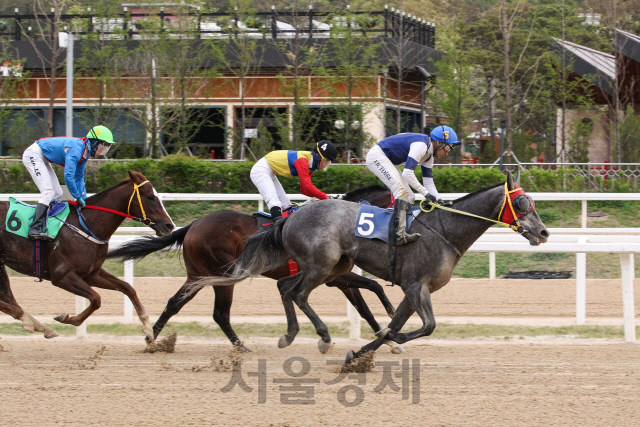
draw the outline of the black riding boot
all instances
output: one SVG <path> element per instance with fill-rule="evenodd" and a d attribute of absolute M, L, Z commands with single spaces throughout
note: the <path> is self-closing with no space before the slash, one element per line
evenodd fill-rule
<path fill-rule="evenodd" d="M 270 209 L 270 213 L 274 223 L 281 219 L 282 219 L 282 211 L 280 207 L 276 206 L 275 206 L 271 208 Z"/>
<path fill-rule="evenodd" d="M 395 206 L 397 218 L 396 241 L 396 245 L 399 246 L 415 241 L 421 237 L 420 233 L 406 234 L 406 226 L 407 222 L 406 219 L 407 211 L 411 209 L 411 205 L 406 201 L 400 199 L 396 199 Z"/>
<path fill-rule="evenodd" d="M 31 239 L 51 240 L 51 237 L 47 234 L 46 230 L 47 226 L 47 217 L 49 206 L 44 204 L 38 203 L 36 207 L 35 213 L 35 217 L 33 222 L 28 233 L 28 237 Z"/>

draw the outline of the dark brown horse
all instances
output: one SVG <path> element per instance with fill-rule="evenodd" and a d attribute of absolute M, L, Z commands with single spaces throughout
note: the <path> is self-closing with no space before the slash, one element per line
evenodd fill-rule
<path fill-rule="evenodd" d="M 64 313 L 54 318 L 61 323 L 79 326 L 101 305 L 101 297 L 91 287 L 120 291 L 126 295 L 132 302 L 143 325 L 143 331 L 149 340 L 154 341 L 153 332 L 149 319 L 134 289 L 127 283 L 106 272 L 102 267 L 108 248 L 108 244 L 100 244 L 89 240 L 67 226 L 63 226 L 54 241 L 41 241 L 42 262 L 41 277 L 51 281 L 53 285 L 89 300 L 89 307 L 75 317 Z M 129 179 L 86 199 L 87 206 L 106 208 L 115 212 L 85 208 L 81 212 L 90 231 L 100 240 L 108 240 L 127 216 L 139 217 L 160 236 L 168 235 L 175 227 L 152 185 L 140 172 L 129 172 Z M 8 232 L 5 228 L 5 220 L 10 203 L 0 203 L 0 310 L 22 322 L 22 327 L 29 332 L 40 331 L 48 338 L 58 336 L 56 332 L 43 326 L 20 307 L 13 296 L 6 270 L 7 266 L 25 275 L 34 276 L 33 241 Z M 76 210 L 73 206 L 66 222 L 84 233 Z"/>
<path fill-rule="evenodd" d="M 232 271 L 234 262 L 242 251 L 247 238 L 258 230 L 257 220 L 253 216 L 227 210 L 207 215 L 165 237 L 146 236 L 127 243 L 108 253 L 107 258 L 120 258 L 124 260 L 141 259 L 154 252 L 169 247 L 183 247 L 183 256 L 187 273 L 187 280 L 174 296 L 170 298 L 165 309 L 153 328 L 156 338 L 171 317 L 178 313 L 196 294 L 188 292 L 190 284 L 204 276 L 224 276 Z M 376 333 L 380 327 L 364 301 L 359 289 L 367 289 L 373 292 L 379 297 L 389 316 L 393 317 L 395 310 L 387 298 L 381 285 L 374 281 L 353 273 L 348 273 L 325 284 L 330 287 L 338 287 Z M 230 310 L 233 298 L 234 286 L 214 286 L 215 298 L 213 318 L 233 344 L 243 350 L 247 350 L 242 344 L 230 324 Z M 365 199 L 374 206 L 385 207 L 389 206 L 391 199 L 389 190 L 379 186 L 373 186 L 348 192 L 343 199 L 356 202 Z M 265 273 L 264 276 L 274 279 L 279 279 L 290 275 L 289 266 L 286 264 L 276 269 Z M 398 351 L 402 351 L 398 346 L 392 346 Z"/>

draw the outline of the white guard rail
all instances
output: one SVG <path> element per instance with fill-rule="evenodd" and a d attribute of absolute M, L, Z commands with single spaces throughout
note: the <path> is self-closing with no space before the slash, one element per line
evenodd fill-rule
<path fill-rule="evenodd" d="M 548 243 L 538 247 L 532 247 L 520 236 L 505 228 L 493 227 L 470 248 L 470 252 L 489 252 L 490 279 L 495 279 L 495 252 L 544 252 L 577 253 L 576 277 L 577 281 L 576 314 L 577 324 L 585 324 L 586 253 L 619 253 L 621 258 L 622 281 L 624 300 L 625 340 L 635 342 L 635 324 L 633 298 L 634 261 L 633 254 L 640 251 L 640 243 L 632 238 L 620 238 L 623 236 L 640 235 L 640 228 L 587 228 L 587 201 L 640 201 L 640 193 L 527 193 L 536 201 L 582 201 L 581 228 L 549 229 L 552 237 Z M 259 194 L 193 193 L 158 193 L 162 201 L 258 201 L 258 210 L 264 210 L 263 200 Z M 0 194 L 0 201 L 7 201 L 10 196 L 22 201 L 37 201 L 40 194 L 28 193 L 20 194 Z M 122 227 L 116 232 L 120 234 L 133 233 L 127 240 L 142 234 L 149 234 L 151 230 L 141 227 Z M 351 306 L 347 311 L 352 322 L 350 334 L 354 339 L 359 337 L 359 328 L 355 328 L 353 322 L 355 310 Z M 125 262 L 125 280 L 133 285 L 133 262 Z M 133 319 L 131 303 L 125 295 L 125 321 Z M 465 196 L 467 193 L 442 193 L 441 197 L 446 200 L 452 200 Z M 76 304 L 77 312 L 83 311 L 85 304 L 84 298 L 77 297 Z M 306 196 L 299 194 L 288 195 L 291 200 L 308 200 Z M 86 324 L 77 330 L 79 336 L 86 336 Z M 122 243 L 123 239 L 115 237 L 109 247 Z M 580 237 L 568 239 L 553 234 L 576 235 Z M 425 199 L 422 195 L 416 194 L 416 201 Z M 612 235 L 596 237 L 592 235 Z"/>

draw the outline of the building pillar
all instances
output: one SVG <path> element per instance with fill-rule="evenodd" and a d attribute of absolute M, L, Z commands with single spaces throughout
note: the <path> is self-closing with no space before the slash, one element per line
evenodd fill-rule
<path fill-rule="evenodd" d="M 234 139 L 233 136 L 235 126 L 234 125 L 234 109 L 235 109 L 234 105 L 228 105 L 226 108 L 225 120 L 226 128 L 227 148 L 225 157 L 228 159 L 232 159 L 233 157 Z"/>
<path fill-rule="evenodd" d="M 363 131 L 371 135 L 375 140 L 374 144 L 385 138 L 384 114 L 383 103 L 379 102 L 372 105 L 372 106 L 364 115 Z M 366 154 L 371 147 L 365 146 L 363 149 L 363 155 L 366 156 Z"/>

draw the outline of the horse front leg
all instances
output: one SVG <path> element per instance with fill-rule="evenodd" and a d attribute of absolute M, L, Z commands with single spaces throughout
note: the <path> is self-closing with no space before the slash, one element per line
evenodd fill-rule
<path fill-rule="evenodd" d="M 119 291 L 128 297 L 132 303 L 143 325 L 143 333 L 145 334 L 147 343 L 152 343 L 155 341 L 153 329 L 149 319 L 149 316 L 146 312 L 133 287 L 126 282 L 114 276 L 102 269 L 91 275 L 86 279 L 92 284 L 90 285 L 98 288 Z"/>
<path fill-rule="evenodd" d="M 382 329 L 371 312 L 363 298 L 359 289 L 346 286 L 347 285 L 339 284 L 337 280 L 345 276 L 342 276 L 331 282 L 334 286 L 340 289 L 349 301 L 356 309 L 361 317 L 366 320 L 369 325 L 372 329 L 374 333 L 379 333 Z M 392 341 L 386 339 L 385 344 L 389 346 L 393 354 L 401 354 L 405 352 L 403 348 Z M 391 308 L 393 309 L 395 314 L 395 309 Z"/>
<path fill-rule="evenodd" d="M 168 301 L 163 311 L 153 327 L 154 339 L 158 337 L 160 333 L 164 328 L 170 319 L 175 315 L 190 301 L 194 298 L 201 289 L 196 290 L 195 292 L 191 292 L 189 288 L 192 283 L 191 278 L 187 278 L 186 282 L 182 286 Z"/>
<path fill-rule="evenodd" d="M 58 322 L 75 326 L 79 326 L 94 312 L 100 308 L 101 304 L 101 296 L 91 288 L 75 271 L 72 271 L 59 278 L 57 277 L 52 279 L 52 284 L 73 294 L 79 296 L 86 298 L 89 302 L 89 306 L 80 313 L 74 316 L 70 316 L 65 312 L 53 318 Z"/>
<path fill-rule="evenodd" d="M 421 319 L 423 323 L 422 327 L 416 330 L 406 333 L 400 333 L 399 330 L 393 329 L 386 337 L 400 344 L 424 336 L 428 336 L 432 334 L 436 327 L 436 323 L 432 307 L 429 288 L 419 282 L 409 286 L 405 291 L 405 296 L 409 301 Z"/>
<path fill-rule="evenodd" d="M 378 338 L 364 346 L 359 351 L 355 352 L 350 350 L 347 354 L 345 362 L 349 363 L 353 360 L 360 357 L 367 352 L 376 350 L 388 340 L 392 340 L 393 333 L 400 330 L 415 311 L 407 296 L 405 296 L 397 308 L 395 316 L 389 324 L 388 327 L 377 333 Z"/>
<path fill-rule="evenodd" d="M 233 300 L 234 285 L 229 285 L 227 286 L 214 286 L 215 298 L 213 316 L 214 321 L 218 324 L 228 338 L 238 351 L 243 352 L 251 352 L 240 340 L 233 329 L 230 323 L 230 311 Z"/>

